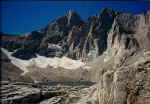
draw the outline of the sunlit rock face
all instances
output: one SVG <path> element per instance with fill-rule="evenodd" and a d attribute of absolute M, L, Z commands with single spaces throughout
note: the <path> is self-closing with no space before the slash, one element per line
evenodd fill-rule
<path fill-rule="evenodd" d="M 147 45 L 150 41 L 149 37 L 150 31 L 150 25 L 149 20 L 150 22 L 150 16 L 149 12 L 145 12 L 139 15 L 138 15 L 123 13 L 118 14 L 114 19 L 111 27 L 108 33 L 107 34 L 107 48 L 105 52 L 100 56 L 92 62 L 94 64 L 91 64 L 92 69 L 96 72 L 95 74 L 98 84 L 95 89 L 92 87 L 84 91 L 83 93 L 88 93 L 85 95 L 81 94 L 80 98 L 81 99 L 74 103 L 75 104 L 87 104 L 91 103 L 96 104 L 144 104 L 142 103 L 149 104 L 150 102 L 150 98 L 149 100 L 150 93 L 148 85 L 149 87 L 150 85 L 149 81 L 150 67 L 150 46 Z"/>

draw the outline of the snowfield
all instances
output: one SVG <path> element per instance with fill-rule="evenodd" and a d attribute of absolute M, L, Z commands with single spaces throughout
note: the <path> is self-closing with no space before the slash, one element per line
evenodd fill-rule
<path fill-rule="evenodd" d="M 67 69 L 76 69 L 85 65 L 85 63 L 80 60 L 73 60 L 67 57 L 58 58 L 58 57 L 51 58 L 37 55 L 37 57 L 35 58 L 33 58 L 29 60 L 23 60 L 16 58 L 12 56 L 11 57 L 12 52 L 8 52 L 8 51 L 2 48 L 0 49 L 8 56 L 12 63 L 24 71 L 24 73 L 23 74 L 27 72 L 28 72 L 27 66 L 28 68 L 28 66 L 32 66 L 34 65 L 40 68 L 46 68 L 48 65 L 54 67 L 54 68 L 61 67 Z"/>

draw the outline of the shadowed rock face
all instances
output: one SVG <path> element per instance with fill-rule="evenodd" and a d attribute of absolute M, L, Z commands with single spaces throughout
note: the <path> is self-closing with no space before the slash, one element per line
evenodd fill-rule
<path fill-rule="evenodd" d="M 1 72 L 1 81 L 13 81 L 11 82 L 20 81 L 29 82 L 33 82 L 30 77 L 27 77 L 20 75 L 23 74 L 23 71 L 12 63 L 11 60 L 12 59 L 9 59 L 7 55 L 2 51 L 1 52 L 1 58 L 0 62 L 1 66 L 0 70 Z"/>
<path fill-rule="evenodd" d="M 0 62 L 1 66 L 1 74 L 2 72 L 1 76 L 2 80 L 11 80 L 12 81 L 18 79 L 17 76 L 21 74 L 22 73 L 24 72 L 10 62 L 12 61 L 6 56 L 8 55 L 5 55 L 2 51 L 1 54 L 1 58 Z"/>

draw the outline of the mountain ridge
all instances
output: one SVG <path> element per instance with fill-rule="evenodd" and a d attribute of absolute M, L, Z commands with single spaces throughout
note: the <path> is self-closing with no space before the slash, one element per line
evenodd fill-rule
<path fill-rule="evenodd" d="M 150 10 L 146 10 L 140 13 L 134 13 L 121 11 L 113 8 L 103 8 L 100 12 L 92 15 L 93 16 L 99 15 L 100 14 L 104 11 L 107 10 L 111 10 L 122 13 L 131 14 L 138 15 L 148 12 L 150 12 Z M 13 34 L 5 32 L 0 32 L 1 36 L 2 34 L 9 35 L 21 35 L 28 34 L 31 32 L 23 33 L 15 33 Z M 70 11 L 71 11 L 79 15 L 76 11 L 70 10 L 63 15 L 64 16 Z M 82 21 L 85 22 L 89 19 L 88 18 L 89 18 L 92 16 L 87 17 L 87 18 L 88 19 L 84 20 L 81 18 Z M 59 17 L 53 20 L 48 23 L 49 24 L 55 21 L 57 21 L 55 20 L 59 18 Z M 43 28 L 39 29 L 32 30 L 34 31 L 43 30 Z M 45 25 L 44 27 L 46 27 Z M 61 16 L 60 15 L 60 17 L 61 17 Z"/>
<path fill-rule="evenodd" d="M 111 9 L 112 8 L 104 8 L 99 15 L 95 15 L 88 18 L 86 22 L 83 22 L 78 14 L 70 10 L 63 16 L 61 16 L 53 22 L 49 24 L 44 28 L 40 30 L 36 31 L 32 31 L 31 33 L 19 36 L 16 36 L 16 39 L 9 41 L 5 41 L 3 38 L 7 37 L 2 33 L 1 32 L 2 37 L 3 43 L 2 41 L 2 46 L 10 51 L 14 51 L 14 50 L 18 49 L 17 51 L 13 53 L 13 56 L 23 59 L 29 59 L 37 56 L 34 54 L 37 54 L 48 57 L 58 57 L 67 56 L 73 59 L 81 59 L 84 61 L 91 60 L 93 60 L 88 57 L 96 57 L 102 54 L 107 48 L 107 43 L 108 33 L 112 27 L 114 20 L 116 20 L 120 26 L 119 29 L 121 34 L 123 33 L 128 34 L 132 34 L 135 32 L 136 28 L 133 31 L 135 25 L 131 23 L 128 22 L 130 18 L 130 22 L 135 21 L 140 18 L 140 15 L 131 14 L 125 13 Z M 148 14 L 150 13 L 147 11 L 140 14 L 143 15 L 145 19 Z M 130 27 L 121 21 L 127 22 L 129 23 L 128 24 L 132 26 L 130 30 L 129 28 Z M 91 52 L 95 54 L 92 56 L 88 56 Z M 10 45 L 7 44 L 12 44 Z"/>

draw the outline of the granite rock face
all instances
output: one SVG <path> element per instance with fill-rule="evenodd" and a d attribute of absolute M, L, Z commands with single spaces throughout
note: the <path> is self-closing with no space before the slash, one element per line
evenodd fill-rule
<path fill-rule="evenodd" d="M 41 93 L 39 89 L 35 88 L 34 88 L 30 85 L 23 83 L 13 83 L 8 81 L 4 81 L 2 82 L 1 83 L 1 103 L 4 104 L 23 104 L 32 103 L 36 103 L 40 101 L 41 99 Z"/>
<path fill-rule="evenodd" d="M 117 12 L 111 9 L 104 9 L 100 14 L 89 17 L 87 21 L 83 22 L 78 14 L 72 11 L 69 11 L 66 15 L 62 16 L 60 16 L 57 20 L 53 21 L 44 28 L 38 31 L 34 31 L 28 34 L 23 35 L 19 36 L 15 35 L 16 36 L 11 36 L 1 33 L 2 37 L 2 42 L 1 47 L 5 48 L 12 52 L 14 52 L 13 55 L 14 56 L 18 58 L 26 60 L 29 59 L 33 58 L 37 54 L 48 57 L 59 57 L 64 56 L 64 55 L 74 59 L 81 59 L 85 61 L 91 60 L 97 56 L 101 55 L 107 48 L 107 40 L 108 34 L 107 34 L 111 27 L 115 17 L 121 13 Z"/>
<path fill-rule="evenodd" d="M 3 104 L 32 104 L 30 103 L 37 104 L 64 104 L 65 97 L 69 95 L 71 93 L 77 92 L 79 90 L 89 87 L 89 85 L 77 85 L 79 86 L 66 85 L 62 86 L 58 85 L 60 83 L 54 83 L 57 85 L 48 86 L 47 84 L 41 85 L 43 84 L 37 84 L 21 82 L 14 82 L 6 81 L 2 81 L 1 84 L 1 97 L 0 102 Z"/>
<path fill-rule="evenodd" d="M 135 56 L 133 56 L 137 59 L 132 64 L 119 66 L 116 64 L 115 63 L 113 58 L 108 61 L 109 62 L 100 63 L 96 66 L 97 65 L 92 66 L 96 69 L 94 70 L 98 70 L 99 74 L 97 75 L 98 79 L 97 80 L 98 84 L 89 88 L 83 90 L 74 95 L 79 98 L 77 99 L 79 100 L 75 100 L 75 96 L 73 99 L 70 93 L 70 97 L 68 97 L 68 100 L 72 101 L 74 100 L 75 102 L 71 104 L 74 104 L 120 104 L 149 104 L 150 102 L 150 90 L 149 92 L 150 84 L 150 78 L 149 76 L 150 72 L 149 68 L 150 70 L 150 56 L 149 52 L 146 52 L 146 53 Z M 102 59 L 101 56 L 100 59 Z"/>
<path fill-rule="evenodd" d="M 112 9 L 107 8 L 103 10 L 100 14 L 89 17 L 87 21 L 83 22 L 78 14 L 72 11 L 69 11 L 66 15 L 62 16 L 61 16 L 56 20 L 47 25 L 46 27 L 38 31 L 34 31 L 28 34 L 23 35 L 19 36 L 11 36 L 7 35 L 7 36 L 2 33 L 1 32 L 2 38 L 2 43 L 1 47 L 3 47 L 9 50 L 10 51 L 14 52 L 13 55 L 14 56 L 21 59 L 26 59 L 24 60 L 30 59 L 36 56 L 36 54 L 37 54 L 48 57 L 58 57 L 67 56 L 73 59 L 81 59 L 84 61 L 89 61 L 102 54 L 117 41 L 115 39 L 116 35 L 113 35 L 112 39 L 109 35 L 111 35 L 110 30 L 113 32 L 113 29 L 119 28 L 115 31 L 117 35 L 117 32 L 121 34 L 118 38 L 118 44 L 120 44 L 120 42 L 126 41 L 126 47 L 125 45 L 126 49 L 129 43 L 130 44 L 136 45 L 140 44 L 140 48 L 149 49 L 149 16 L 149 12 L 144 12 L 144 13 L 140 15 L 128 14 L 122 12 L 116 11 Z M 144 44 L 142 43 L 144 40 Z"/>
<path fill-rule="evenodd" d="M 92 69 L 90 70 L 94 70 L 95 74 L 92 75 L 96 77 L 96 81 L 97 79 L 98 85 L 94 88 L 90 88 L 84 91 L 83 93 L 88 93 L 87 95 L 83 95 L 80 93 L 78 94 L 81 94 L 78 101 L 73 104 L 130 104 L 149 104 L 150 102 L 150 93 L 149 89 L 150 85 L 150 77 L 149 79 L 150 67 L 150 46 L 148 46 L 150 33 L 150 16 L 149 12 L 144 12 L 144 13 L 140 15 L 126 14 L 122 13 L 115 17 L 114 21 L 110 30 L 108 33 L 107 44 L 107 48 L 105 52 L 91 63 Z M 67 98 L 70 99 L 72 98 Z"/>

